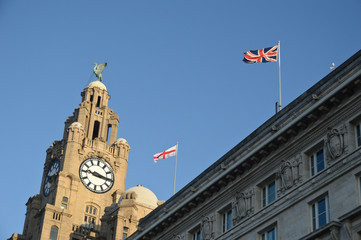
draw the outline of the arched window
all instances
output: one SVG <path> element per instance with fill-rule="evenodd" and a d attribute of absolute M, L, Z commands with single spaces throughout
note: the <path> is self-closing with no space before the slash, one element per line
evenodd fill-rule
<path fill-rule="evenodd" d="M 57 240 L 58 231 L 58 227 L 54 225 L 51 227 L 50 238 L 48 239 L 53 240 Z"/>

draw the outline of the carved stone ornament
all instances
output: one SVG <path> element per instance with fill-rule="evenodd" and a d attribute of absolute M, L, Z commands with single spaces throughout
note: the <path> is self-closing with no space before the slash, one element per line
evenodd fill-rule
<path fill-rule="evenodd" d="M 332 227 L 330 230 L 330 239 L 333 240 L 339 240 L 340 238 L 339 239 L 340 235 L 339 230 L 337 227 Z"/>
<path fill-rule="evenodd" d="M 281 183 L 281 188 L 285 189 L 285 190 L 290 188 L 293 186 L 294 182 L 294 177 L 292 165 L 289 161 L 283 161 L 281 165 L 280 175 Z"/>
<path fill-rule="evenodd" d="M 300 182 L 302 182 L 302 174 L 301 176 L 302 168 L 301 170 L 302 164 L 302 156 L 298 155 L 289 161 L 282 161 L 280 168 L 280 171 L 278 172 L 278 176 L 280 183 L 280 187 L 278 191 L 278 196 L 279 196 L 289 189 L 296 185 Z"/>
<path fill-rule="evenodd" d="M 299 153 L 298 156 L 297 154 L 292 162 L 292 164 L 294 171 L 294 181 L 295 185 L 296 185 L 301 182 L 302 182 L 303 163 L 303 162 L 301 153 L 300 155 Z"/>
<path fill-rule="evenodd" d="M 254 191 L 252 190 L 254 189 L 243 192 L 237 192 L 232 203 L 232 220 L 234 225 L 240 222 L 241 219 L 250 215 L 254 212 L 253 201 L 254 195 Z"/>
<path fill-rule="evenodd" d="M 201 233 L 202 239 L 203 240 L 207 240 L 214 239 L 214 234 L 213 223 L 214 221 L 213 216 L 207 216 L 202 219 L 201 227 L 202 235 Z"/>
<path fill-rule="evenodd" d="M 343 154 L 344 150 L 344 136 L 340 132 L 338 129 L 329 129 L 329 131 L 327 134 L 327 140 L 326 144 L 327 146 L 328 152 L 332 160 L 337 158 L 341 156 Z"/>
<path fill-rule="evenodd" d="M 173 237 L 175 238 L 172 239 L 177 240 L 185 240 L 185 235 L 184 234 L 180 234 Z"/>

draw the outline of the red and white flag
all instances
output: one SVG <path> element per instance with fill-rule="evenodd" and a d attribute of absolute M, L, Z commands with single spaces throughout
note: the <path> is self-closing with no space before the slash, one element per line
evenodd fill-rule
<path fill-rule="evenodd" d="M 174 146 L 168 149 L 163 152 L 159 153 L 157 153 L 153 156 L 155 164 L 156 163 L 157 163 L 159 159 L 165 159 L 169 157 L 175 156 L 177 152 L 177 145 Z"/>

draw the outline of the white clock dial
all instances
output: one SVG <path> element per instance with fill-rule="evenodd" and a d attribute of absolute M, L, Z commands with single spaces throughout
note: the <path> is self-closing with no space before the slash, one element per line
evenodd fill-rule
<path fill-rule="evenodd" d="M 84 161 L 80 166 L 79 171 L 79 176 L 84 186 L 91 191 L 97 193 L 104 193 L 108 191 L 112 188 L 114 181 L 114 176 L 113 171 L 110 165 L 106 162 L 101 159 L 95 158 L 89 158 Z"/>

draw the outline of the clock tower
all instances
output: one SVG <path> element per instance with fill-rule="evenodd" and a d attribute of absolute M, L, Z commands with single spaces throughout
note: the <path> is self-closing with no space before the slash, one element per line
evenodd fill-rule
<path fill-rule="evenodd" d="M 125 184 L 129 151 L 130 147 L 125 139 L 116 139 L 119 121 L 119 117 L 108 105 L 110 98 L 106 86 L 98 80 L 89 84 L 81 94 L 82 100 L 80 105 L 66 121 L 62 140 L 56 141 L 47 149 L 41 186 L 39 194 L 28 199 L 23 235 L 19 235 L 18 239 L 69 239 L 73 240 L 88 239 L 107 239 L 109 229 L 108 224 L 107 209 L 117 204 L 121 196 L 125 191 Z"/>

